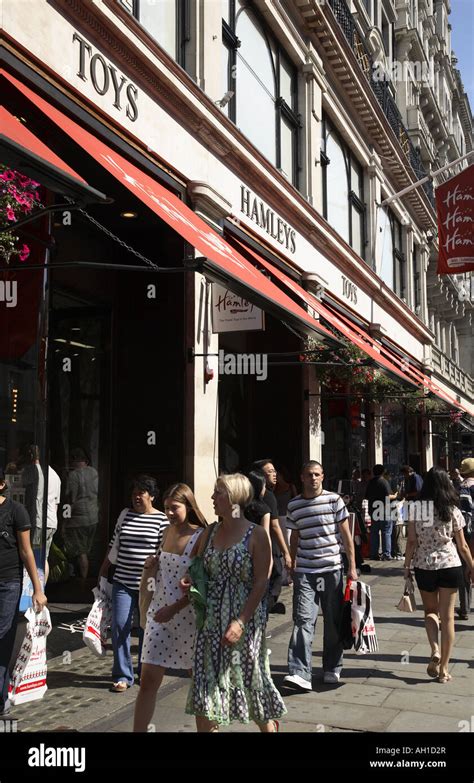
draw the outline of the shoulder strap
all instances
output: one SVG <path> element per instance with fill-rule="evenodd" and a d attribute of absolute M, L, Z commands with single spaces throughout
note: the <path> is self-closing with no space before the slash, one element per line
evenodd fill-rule
<path fill-rule="evenodd" d="M 208 526 L 208 527 L 201 536 L 199 540 L 198 548 L 196 554 L 198 556 L 203 556 L 204 553 L 210 541 L 212 536 L 217 528 L 218 523 L 216 522 Z"/>
<path fill-rule="evenodd" d="M 191 537 L 186 546 L 182 556 L 185 557 L 189 557 L 192 551 L 193 547 L 200 536 L 204 534 L 203 528 L 200 528 L 194 532 Z"/>

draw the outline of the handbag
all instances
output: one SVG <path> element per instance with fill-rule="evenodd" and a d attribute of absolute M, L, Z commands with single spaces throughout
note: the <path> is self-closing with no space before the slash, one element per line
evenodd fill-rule
<path fill-rule="evenodd" d="M 352 629 L 352 619 L 351 580 L 348 578 L 345 590 L 343 601 L 343 606 L 339 631 L 340 640 L 344 650 L 347 650 L 352 648 L 354 644 L 354 639 Z"/>
<path fill-rule="evenodd" d="M 204 625 L 206 614 L 207 598 L 208 576 L 204 566 L 204 554 L 206 550 L 212 534 L 212 530 L 216 523 L 209 527 L 209 532 L 205 542 L 200 552 L 191 561 L 188 571 L 192 583 L 189 592 L 189 600 L 193 608 L 195 615 L 197 629 L 201 630 Z"/>
<path fill-rule="evenodd" d="M 404 592 L 396 608 L 400 611 L 410 613 L 416 611 L 416 604 L 414 596 L 414 589 L 412 580 L 406 577 L 405 582 Z"/>

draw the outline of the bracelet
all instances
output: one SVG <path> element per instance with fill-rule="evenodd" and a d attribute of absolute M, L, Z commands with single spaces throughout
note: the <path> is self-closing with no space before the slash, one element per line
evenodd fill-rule
<path fill-rule="evenodd" d="M 245 629 L 245 625 L 241 619 L 236 617 L 234 621 L 238 623 L 242 631 L 246 630 Z"/>

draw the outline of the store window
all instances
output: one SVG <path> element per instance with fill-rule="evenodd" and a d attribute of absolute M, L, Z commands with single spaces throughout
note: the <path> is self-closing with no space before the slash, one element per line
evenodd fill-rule
<path fill-rule="evenodd" d="M 11 261 L 7 271 L 3 267 L 0 273 L 0 289 L 2 293 L 2 306 L 0 310 L 0 467 L 5 471 L 6 496 L 26 506 L 32 527 L 32 543 L 37 565 L 42 567 L 43 530 L 46 517 L 49 476 L 46 458 L 46 419 L 45 412 L 47 340 L 47 275 L 43 268 L 34 269 L 35 265 L 42 266 L 48 260 L 48 251 L 44 249 L 49 237 L 47 218 L 41 223 L 30 224 L 28 238 L 30 249 L 27 265 L 23 270 L 16 259 Z M 28 588 L 29 580 L 24 579 L 24 589 Z M 38 237 L 39 242 L 34 242 L 34 236 Z"/>
<path fill-rule="evenodd" d="M 135 17 L 150 36 L 172 57 L 183 67 L 186 67 L 185 57 L 186 53 L 186 44 L 189 39 L 187 28 L 189 21 L 189 15 L 187 11 L 187 3 L 183 0 L 121 0 L 121 4 Z"/>
<path fill-rule="evenodd" d="M 351 246 L 363 259 L 365 254 L 365 208 L 363 190 L 363 168 L 343 141 L 326 116 L 323 120 L 323 134 L 321 154 L 321 160 L 323 176 L 323 214 L 330 224 Z"/>
<path fill-rule="evenodd" d="M 379 215 L 379 234 L 381 245 L 381 257 L 380 276 L 385 283 L 404 301 L 406 301 L 406 259 L 403 249 L 403 233 L 401 224 L 389 209 L 381 209 Z"/>
<path fill-rule="evenodd" d="M 233 93 L 223 110 L 266 158 L 274 165 L 294 184 L 298 185 L 298 136 L 300 121 L 297 112 L 297 79 L 296 70 L 277 41 L 267 29 L 257 13 L 239 0 L 222 0 L 222 39 L 223 43 L 222 94 Z"/>

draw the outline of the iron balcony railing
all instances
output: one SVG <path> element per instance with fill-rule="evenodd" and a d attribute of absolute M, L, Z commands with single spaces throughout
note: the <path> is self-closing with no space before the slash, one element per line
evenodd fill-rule
<path fill-rule="evenodd" d="M 360 65 L 388 121 L 398 139 L 409 162 L 419 180 L 428 175 L 421 159 L 420 151 L 415 147 L 408 134 L 399 110 L 391 93 L 388 81 L 374 78 L 376 71 L 372 57 L 358 31 L 351 13 L 345 0 L 326 0 L 331 8 L 337 21 L 356 56 Z M 432 181 L 430 180 L 422 186 L 433 208 L 435 204 Z"/>

